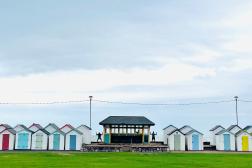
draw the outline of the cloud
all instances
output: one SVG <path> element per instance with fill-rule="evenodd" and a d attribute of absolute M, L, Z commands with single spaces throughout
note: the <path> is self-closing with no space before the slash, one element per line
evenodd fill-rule
<path fill-rule="evenodd" d="M 154 69 L 141 69 L 137 68 L 125 70 L 115 69 L 86 70 L 73 71 L 51 72 L 52 73 L 35 74 L 26 76 L 4 77 L 0 78 L 1 88 L 0 90 L 2 99 L 14 101 L 13 100 L 23 101 L 30 100 L 34 97 L 53 95 L 57 97 L 63 96 L 70 99 L 77 95 L 79 97 L 82 93 L 101 92 L 111 89 L 115 87 L 130 86 L 163 86 L 181 83 L 191 81 L 196 78 L 205 77 L 210 77 L 215 76 L 215 70 L 208 68 L 200 68 L 195 66 L 179 63 L 173 63 L 162 67 Z"/>

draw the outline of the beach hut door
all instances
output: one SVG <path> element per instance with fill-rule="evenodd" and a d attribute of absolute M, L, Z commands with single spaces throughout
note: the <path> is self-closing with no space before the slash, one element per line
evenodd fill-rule
<path fill-rule="evenodd" d="M 178 134 L 174 135 L 174 150 L 180 150 L 180 136 L 181 135 Z"/>
<path fill-rule="evenodd" d="M 18 148 L 21 149 L 28 149 L 28 134 L 26 133 L 20 133 L 18 136 Z"/>
<path fill-rule="evenodd" d="M 242 136 L 242 151 L 248 151 L 248 136 Z"/>
<path fill-rule="evenodd" d="M 230 150 L 230 135 L 228 134 L 224 134 L 224 150 Z"/>
<path fill-rule="evenodd" d="M 70 135 L 70 150 L 76 150 L 76 135 Z"/>
<path fill-rule="evenodd" d="M 199 150 L 199 135 L 193 134 L 192 137 L 192 150 Z"/>
<path fill-rule="evenodd" d="M 58 134 L 54 134 L 53 137 L 54 135 L 53 140 L 53 149 L 55 150 L 59 150 L 60 148 L 60 135 Z"/>
<path fill-rule="evenodd" d="M 42 149 L 43 139 L 43 134 L 38 133 L 37 135 L 36 133 L 36 149 Z"/>
<path fill-rule="evenodd" d="M 9 148 L 9 134 L 3 134 L 2 145 L 2 150 L 8 150 Z"/>

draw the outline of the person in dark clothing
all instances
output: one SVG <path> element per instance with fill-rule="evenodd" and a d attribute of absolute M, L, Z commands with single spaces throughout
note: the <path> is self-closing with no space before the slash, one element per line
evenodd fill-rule
<path fill-rule="evenodd" d="M 98 132 L 97 134 L 96 132 L 97 138 L 97 143 L 100 139 L 100 142 L 102 142 L 102 133 Z"/>
<path fill-rule="evenodd" d="M 158 133 L 154 133 L 154 130 L 151 134 L 152 138 L 152 142 L 155 142 L 155 137 L 157 134 Z"/>

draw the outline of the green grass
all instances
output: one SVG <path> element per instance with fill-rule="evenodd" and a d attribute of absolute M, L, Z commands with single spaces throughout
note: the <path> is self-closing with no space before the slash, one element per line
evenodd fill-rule
<path fill-rule="evenodd" d="M 161 168 L 165 167 L 174 168 L 252 168 L 252 154 L 228 154 L 186 153 L 119 153 L 76 153 L 54 152 L 56 153 L 48 152 L 15 152 L 11 153 L 0 153 L 0 168 L 16 168 L 14 167 L 23 168 L 36 168 L 59 167 L 66 168 L 70 167 L 81 168 L 103 168 L 107 167 L 112 168 Z"/>

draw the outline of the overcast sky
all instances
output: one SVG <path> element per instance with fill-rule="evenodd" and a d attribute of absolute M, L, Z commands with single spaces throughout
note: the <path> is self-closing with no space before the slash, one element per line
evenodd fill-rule
<path fill-rule="evenodd" d="M 155 1 L 149 0 L 105 1 L 101 0 L 83 1 L 51 0 L 37 1 L 30 0 L 22 1 L 0 1 L 0 102 L 44 102 L 62 100 L 71 100 L 88 99 L 89 94 L 98 99 L 116 101 L 151 103 L 177 103 L 231 100 L 236 94 L 242 99 L 252 100 L 251 79 L 252 71 L 252 1 L 220 0 L 192 0 L 188 1 L 164 0 Z M 109 115 L 144 115 L 157 124 L 153 129 L 160 132 L 163 127 L 172 124 L 178 127 L 188 124 L 205 133 L 216 124 L 220 124 L 226 127 L 235 123 L 235 102 L 219 104 L 183 106 L 165 106 L 158 107 L 109 104 L 93 102 L 93 127 L 95 132 L 102 129 L 97 123 Z M 89 125 L 88 103 L 82 104 L 58 105 L 0 105 L 0 122 L 14 125 L 18 123 L 30 124 L 36 122 L 46 125 L 50 122 L 54 122 L 60 125 L 67 123 L 77 126 L 81 123 Z M 240 126 L 252 125 L 252 103 L 245 103 L 239 102 Z"/>

